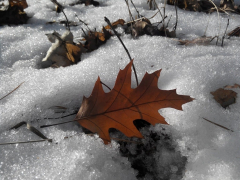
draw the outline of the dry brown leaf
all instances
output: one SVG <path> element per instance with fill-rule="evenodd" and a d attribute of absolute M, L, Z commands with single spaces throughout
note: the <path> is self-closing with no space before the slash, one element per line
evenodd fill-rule
<path fill-rule="evenodd" d="M 28 5 L 26 1 L 27 0 L 9 0 L 9 4 L 11 7 L 16 6 L 20 7 L 20 8 L 24 9 L 28 7 Z"/>
<path fill-rule="evenodd" d="M 80 61 L 80 57 L 82 52 L 80 47 L 75 45 L 71 43 L 67 43 L 65 44 L 67 51 L 67 57 L 71 62 L 76 63 Z"/>
<path fill-rule="evenodd" d="M 133 121 L 137 119 L 142 119 L 154 125 L 157 123 L 167 124 L 166 120 L 157 112 L 161 108 L 171 107 L 182 111 L 182 105 L 193 100 L 190 96 L 178 95 L 175 90 L 160 90 L 158 87 L 158 80 L 161 69 L 151 74 L 146 73 L 138 87 L 134 89 L 131 88 L 131 77 L 132 71 L 131 69 L 133 61 L 131 61 L 124 69 L 120 71 L 117 77 L 114 88 L 109 93 L 104 93 L 100 78 L 98 78 L 93 89 L 92 93 L 88 98 L 84 97 L 79 111 L 75 119 L 84 127 L 94 133 L 98 133 L 100 138 L 102 138 L 105 144 L 110 143 L 109 129 L 114 128 L 120 131 L 129 137 L 134 137 L 143 138 L 142 134 L 138 130 L 134 125 Z"/>
<path fill-rule="evenodd" d="M 240 88 L 240 85 L 238 84 L 234 84 L 233 86 L 229 85 L 225 86 L 224 88 L 230 89 L 235 88 Z"/>
<path fill-rule="evenodd" d="M 118 25 L 122 25 L 123 26 L 125 22 L 123 19 L 118 19 L 118 20 L 114 22 L 111 24 L 114 28 L 118 26 Z M 108 25 L 103 28 L 107 29 L 111 29 L 112 28 Z"/>
<path fill-rule="evenodd" d="M 214 96 L 214 98 L 223 108 L 225 108 L 234 103 L 235 103 L 237 95 L 237 93 L 231 90 L 226 90 L 222 88 L 220 88 L 215 91 L 210 93 Z"/>
<path fill-rule="evenodd" d="M 106 41 L 110 38 L 112 34 L 103 27 L 102 32 L 95 32 L 89 31 L 87 36 L 83 37 L 85 38 L 83 39 L 87 41 L 84 43 L 84 48 L 86 48 L 88 53 L 89 52 L 90 52 L 97 49 L 98 48 L 103 44 L 107 42 Z"/>

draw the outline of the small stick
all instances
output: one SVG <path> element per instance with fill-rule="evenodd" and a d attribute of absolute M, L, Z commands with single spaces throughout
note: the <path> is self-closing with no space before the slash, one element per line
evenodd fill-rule
<path fill-rule="evenodd" d="M 163 19 L 163 28 L 165 32 L 165 33 L 166 38 L 167 36 L 165 25 L 165 19 Z M 165 10 L 166 4 L 166 0 L 164 0 L 163 14 L 164 18 L 165 16 Z"/>
<path fill-rule="evenodd" d="M 223 126 L 213 122 L 207 119 L 202 117 L 203 119 L 209 122 L 222 128 L 230 131 L 234 132 L 234 131 Z"/>
<path fill-rule="evenodd" d="M 136 11 L 138 15 L 138 18 L 142 17 L 141 16 L 139 12 L 134 4 L 132 0 L 130 0 Z"/>
<path fill-rule="evenodd" d="M 210 18 L 209 16 L 206 28 L 203 36 L 204 36 L 205 38 L 206 34 L 208 27 Z"/>
<path fill-rule="evenodd" d="M 87 35 L 83 28 L 81 28 L 85 36 L 87 37 Z M 90 32 L 91 32 L 91 31 L 90 30 Z"/>
<path fill-rule="evenodd" d="M 224 37 L 225 39 L 226 34 L 229 24 L 229 18 L 228 21 L 224 35 L 222 38 L 222 45 L 221 45 L 223 48 Z"/>
<path fill-rule="evenodd" d="M 82 23 L 87 27 L 89 31 L 91 31 L 89 27 L 88 28 L 88 24 L 85 23 L 85 22 L 78 18 L 77 14 L 75 14 L 75 16 L 79 21 L 80 22 Z"/>
<path fill-rule="evenodd" d="M 111 91 L 112 89 L 104 83 L 101 81 L 99 82 L 102 84 Z"/>
<path fill-rule="evenodd" d="M 44 128 L 58 125 L 69 123 L 76 121 L 78 120 L 76 119 L 74 120 L 68 121 L 60 123 L 52 124 L 48 125 L 44 125 L 40 126 L 40 128 Z"/>
<path fill-rule="evenodd" d="M 126 47 L 121 39 L 116 31 L 112 26 L 108 18 L 106 17 L 104 17 L 104 19 L 111 28 L 115 34 L 116 35 L 123 46 L 129 57 L 130 61 L 132 60 L 132 59 Z M 134 64 L 132 64 L 132 65 L 134 72 L 136 80 L 137 86 L 139 85 L 137 76 Z"/>
<path fill-rule="evenodd" d="M 152 17 L 151 17 L 147 19 L 151 19 L 156 16 L 159 12 L 158 10 Z"/>
<path fill-rule="evenodd" d="M 154 1 L 154 3 L 158 10 L 158 11 L 160 14 L 162 18 L 163 21 L 165 19 L 162 17 L 164 17 L 161 12 L 156 2 L 155 1 L 155 0 Z"/>
<path fill-rule="evenodd" d="M 152 24 L 158 23 L 157 26 L 162 23 L 163 23 L 163 19 L 162 21 L 153 23 Z M 165 19 L 169 16 L 165 16 L 164 19 Z"/>
<path fill-rule="evenodd" d="M 174 6 L 175 4 L 176 17 L 176 22 L 174 26 L 173 31 L 176 31 L 178 22 L 178 15 L 177 10 L 178 0 L 175 0 Z"/>
<path fill-rule="evenodd" d="M 70 27 L 68 19 L 64 11 L 63 10 L 63 6 L 56 1 L 58 0 L 50 0 L 57 6 L 58 6 L 61 11 L 64 15 L 66 19 L 67 23 L 67 26 L 66 26 L 69 31 L 70 31 Z"/>
<path fill-rule="evenodd" d="M 36 140 L 30 141 L 26 141 L 14 142 L 0 143 L 0 145 L 6 145 L 15 144 L 19 144 L 30 143 L 41 142 L 45 141 L 52 142 L 52 139 L 43 139 L 41 140 Z"/>
<path fill-rule="evenodd" d="M 167 23 L 166 28 L 167 28 L 171 19 L 172 15 L 171 15 Z"/>
<path fill-rule="evenodd" d="M 62 13 L 63 13 L 65 17 L 67 22 L 66 26 L 69 31 L 70 31 L 70 24 L 66 15 L 64 11 L 63 10 L 62 8 Z"/>
<path fill-rule="evenodd" d="M 27 129 L 34 133 L 36 135 L 42 138 L 43 139 L 49 139 L 45 136 L 38 130 L 34 127 L 32 126 L 28 123 L 24 121 L 21 122 L 17 124 L 8 130 L 16 129 L 20 127 L 21 127 L 21 126 L 26 124 Z"/>
<path fill-rule="evenodd" d="M 63 116 L 55 118 L 43 118 L 46 119 L 59 119 L 71 116 L 77 114 L 77 112 L 76 112 Z M 39 118 L 38 120 L 40 120 Z"/>
<path fill-rule="evenodd" d="M 128 0 L 125 0 L 126 3 L 128 8 L 130 19 L 132 18 L 132 21 L 134 21 L 134 19 L 131 13 L 130 8 L 128 2 Z"/>
<path fill-rule="evenodd" d="M 24 82 L 21 83 L 21 84 L 17 86 L 17 87 L 7 94 L 0 99 L 1 100 L 5 98 L 12 93 L 18 89 Z"/>

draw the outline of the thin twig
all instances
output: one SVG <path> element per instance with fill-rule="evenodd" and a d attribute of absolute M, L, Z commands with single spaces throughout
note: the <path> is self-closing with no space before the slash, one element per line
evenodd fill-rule
<path fill-rule="evenodd" d="M 131 13 L 130 8 L 128 2 L 128 0 L 125 0 L 126 3 L 128 8 L 130 19 L 132 19 L 133 22 L 134 20 L 134 19 Z"/>
<path fill-rule="evenodd" d="M 89 27 L 88 28 L 88 24 L 83 21 L 82 20 L 78 18 L 77 14 L 75 14 L 75 16 L 79 21 L 80 22 L 84 24 L 88 29 L 90 31 L 91 31 Z"/>
<path fill-rule="evenodd" d="M 87 37 L 87 35 L 83 28 L 81 28 L 85 36 Z M 91 31 L 90 30 L 90 32 L 91 32 Z"/>
<path fill-rule="evenodd" d="M 111 91 L 111 88 L 101 81 L 99 82 L 102 84 Z"/>
<path fill-rule="evenodd" d="M 65 115 L 60 117 L 54 118 L 43 118 L 46 119 L 59 119 L 71 116 L 77 114 L 78 111 L 75 112 L 67 115 Z M 38 120 L 40 120 L 39 118 Z"/>
<path fill-rule="evenodd" d="M 219 37 L 221 27 L 220 18 L 219 12 L 217 7 L 212 0 L 209 0 L 209 2 L 211 2 L 217 11 L 218 17 L 219 30 L 218 33 L 216 44 L 217 46 Z"/>
<path fill-rule="evenodd" d="M 21 83 L 21 84 L 17 86 L 17 87 L 7 94 L 0 99 L 1 100 L 5 98 L 12 93 L 18 89 L 24 82 Z"/>
<path fill-rule="evenodd" d="M 163 21 L 165 16 L 163 16 L 156 2 L 155 1 L 155 0 L 154 1 L 154 3 L 158 10 L 158 11 L 160 14 L 162 18 Z"/>
<path fill-rule="evenodd" d="M 174 6 L 175 4 L 176 17 L 176 22 L 174 26 L 173 31 L 176 31 L 178 22 L 178 14 L 177 10 L 178 0 L 175 0 Z"/>
<path fill-rule="evenodd" d="M 111 28 L 115 34 L 116 35 L 123 46 L 129 57 L 130 61 L 132 60 L 132 59 L 129 52 L 128 51 L 128 50 L 121 39 L 116 31 L 112 26 L 108 18 L 106 17 L 104 17 L 104 19 Z M 139 85 L 136 71 L 134 64 L 132 64 L 133 70 L 135 75 L 137 86 Z"/>
<path fill-rule="evenodd" d="M 157 26 L 159 26 L 159 24 L 163 23 L 163 19 L 162 21 L 153 23 L 152 24 L 158 23 Z M 165 19 L 169 16 L 165 16 L 164 19 Z"/>
<path fill-rule="evenodd" d="M 138 15 L 138 18 L 142 17 L 141 16 L 139 12 L 134 4 L 132 0 L 130 0 L 136 11 Z"/>
<path fill-rule="evenodd" d="M 46 141 L 50 142 L 53 140 L 51 139 L 43 139 L 41 140 L 36 140 L 30 141 L 26 141 L 14 142 L 0 143 L 0 145 L 5 145 L 18 144 L 30 143 L 41 142 Z"/>
<path fill-rule="evenodd" d="M 165 28 L 167 28 L 171 19 L 172 15 L 171 15 L 169 19 Z"/>
<path fill-rule="evenodd" d="M 230 129 L 218 124 L 211 121 L 207 119 L 202 117 L 203 119 L 209 122 L 222 128 L 230 131 L 234 132 L 234 131 Z"/>
<path fill-rule="evenodd" d="M 75 119 L 73 120 L 60 123 L 52 124 L 48 125 L 44 125 L 40 126 L 40 128 L 44 128 L 58 125 L 69 123 L 77 121 L 77 119 Z"/>
<path fill-rule="evenodd" d="M 63 9 L 62 8 L 62 13 L 63 13 L 65 17 L 67 22 L 66 26 L 69 31 L 70 31 L 70 25 L 67 17 Z"/>
<path fill-rule="evenodd" d="M 64 11 L 63 10 L 63 6 L 56 1 L 58 0 L 51 0 L 58 8 L 59 6 L 59 8 L 64 15 L 66 19 L 67 23 L 66 26 L 69 31 L 70 31 L 70 27 L 68 19 Z"/>
<path fill-rule="evenodd" d="M 206 34 L 208 27 L 209 26 L 210 16 L 209 16 L 206 28 L 203 36 L 206 36 Z"/>
<path fill-rule="evenodd" d="M 224 37 L 225 39 L 226 34 L 229 24 L 229 18 L 228 21 L 224 35 L 222 38 L 222 45 L 221 45 L 223 48 Z"/>
<path fill-rule="evenodd" d="M 152 17 L 146 19 L 151 19 L 156 16 L 159 12 L 158 10 Z"/>
<path fill-rule="evenodd" d="M 24 121 L 21 122 L 17 124 L 8 130 L 17 129 L 22 126 L 26 124 L 27 129 L 34 133 L 36 135 L 42 138 L 43 139 L 48 139 L 45 135 L 40 132 L 39 130 L 32 126 L 28 123 Z"/>

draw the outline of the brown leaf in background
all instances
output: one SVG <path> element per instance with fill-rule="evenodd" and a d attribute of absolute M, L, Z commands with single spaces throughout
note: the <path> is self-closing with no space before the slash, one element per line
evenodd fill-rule
<path fill-rule="evenodd" d="M 82 52 L 80 47 L 71 43 L 67 43 L 65 44 L 67 51 L 66 50 L 67 54 L 66 52 L 67 57 L 71 62 L 76 63 L 80 61 L 80 57 Z"/>
<path fill-rule="evenodd" d="M 111 25 L 115 28 L 119 25 L 122 25 L 123 26 L 125 22 L 123 19 L 118 19 L 118 20 L 112 23 Z M 111 29 L 112 28 L 108 25 L 103 28 L 107 29 Z"/>
<path fill-rule="evenodd" d="M 134 89 L 131 88 L 131 75 L 132 73 L 131 68 L 133 61 L 133 59 L 124 69 L 120 71 L 117 77 L 114 88 L 109 93 L 104 93 L 100 78 L 97 79 L 91 95 L 87 98 L 83 97 L 82 105 L 75 119 L 84 127 L 94 133 L 98 133 L 100 138 L 102 138 L 105 144 L 110 143 L 109 129 L 114 128 L 120 131 L 129 137 L 134 137 L 143 138 L 142 134 L 138 130 L 134 125 L 133 121 L 137 119 L 142 119 L 154 125 L 157 123 L 167 124 L 164 118 L 159 114 L 158 110 L 161 108 L 171 107 L 182 111 L 182 105 L 193 100 L 190 96 L 178 95 L 175 90 L 160 90 L 158 87 L 158 79 L 160 75 L 160 69 L 151 74 L 146 73 L 138 87 Z"/>
<path fill-rule="evenodd" d="M 102 44 L 106 43 L 106 41 L 113 35 L 103 27 L 102 32 L 98 32 L 94 31 L 96 32 L 89 31 L 87 36 L 84 37 L 84 41 L 85 39 L 86 41 L 83 46 L 87 49 L 87 52 L 90 52 L 99 48 Z"/>
<path fill-rule="evenodd" d="M 215 91 L 210 93 L 214 96 L 214 98 L 223 108 L 225 108 L 234 103 L 235 103 L 237 95 L 237 93 L 231 90 L 226 90 L 222 88 L 220 88 Z"/>
<path fill-rule="evenodd" d="M 20 7 L 20 8 L 24 9 L 28 7 L 28 5 L 26 1 L 27 0 L 9 0 L 9 4 L 11 7 L 16 6 Z"/>
<path fill-rule="evenodd" d="M 234 84 L 233 86 L 229 85 L 225 86 L 224 88 L 230 89 L 233 88 L 240 88 L 240 85 L 238 84 Z"/>

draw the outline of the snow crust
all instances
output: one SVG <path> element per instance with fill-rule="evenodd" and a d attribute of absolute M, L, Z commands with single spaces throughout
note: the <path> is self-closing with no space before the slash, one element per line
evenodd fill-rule
<path fill-rule="evenodd" d="M 188 159 L 183 180 L 235 180 L 240 178 L 240 144 L 239 97 L 236 103 L 225 109 L 215 102 L 210 92 L 227 85 L 240 84 L 240 64 L 239 37 L 224 40 L 224 47 L 215 46 L 215 41 L 208 46 L 180 46 L 176 40 L 163 37 L 156 37 L 144 36 L 134 39 L 129 35 L 124 34 L 122 28 L 116 29 L 123 33 L 121 37 L 133 58 L 139 80 L 146 72 L 150 73 L 162 68 L 158 86 L 161 90 L 177 89 L 178 94 L 190 95 L 196 100 L 183 106 L 183 112 L 170 108 L 158 110 L 170 125 L 165 127 L 172 136 L 180 153 Z M 0 143 L 40 139 L 24 128 L 8 131 L 7 129 L 22 121 L 31 122 L 35 127 L 62 121 L 73 120 L 74 116 L 58 120 L 46 120 L 45 117 L 57 117 L 62 115 L 54 112 L 50 107 L 55 106 L 63 106 L 68 108 L 67 113 L 77 110 L 81 106 L 82 96 L 89 97 L 98 75 L 107 86 L 113 87 L 117 75 L 120 68 L 124 68 L 129 61 L 128 57 L 122 46 L 116 37 L 112 37 L 107 43 L 91 53 L 82 54 L 82 62 L 69 67 L 54 69 L 50 68 L 42 69 L 40 64 L 51 44 L 45 35 L 55 30 L 61 34 L 65 33 L 65 27 L 61 25 L 45 25 L 46 22 L 56 20 L 65 20 L 64 16 L 53 11 L 54 5 L 48 0 L 28 1 L 29 6 L 25 11 L 31 18 L 28 24 L 16 26 L 0 26 L 0 97 L 2 97 L 19 85 L 24 82 L 20 88 L 6 98 L 0 101 Z M 85 135 L 76 123 L 69 124 L 47 128 L 41 130 L 47 137 L 53 139 L 53 143 L 44 142 L 38 143 L 0 146 L 0 179 L 106 179 L 136 179 L 137 173 L 126 158 L 120 156 L 118 144 L 114 142 L 110 145 L 104 145 L 99 138 Z M 239 25 L 239 15 L 233 14 L 229 16 L 221 14 L 219 20 L 216 13 L 209 15 L 197 12 L 189 12 L 178 9 L 178 20 L 177 37 L 184 39 L 189 39 L 203 36 L 208 22 L 206 36 L 213 36 L 224 33 L 228 18 L 230 19 L 229 30 Z M 122 18 L 126 21 L 130 21 L 125 2 L 112 0 L 100 1 L 100 7 L 78 5 L 71 7 L 67 5 L 76 1 L 74 0 L 59 0 L 66 7 L 65 12 L 69 20 L 76 21 L 75 14 L 88 24 L 90 28 L 100 30 L 105 23 L 104 19 L 105 15 L 112 21 Z M 158 10 L 150 10 L 145 0 L 137 0 L 135 4 L 141 14 L 150 18 Z M 80 27 L 87 28 L 79 22 L 82 26 L 70 27 L 76 41 L 84 35 Z M 176 17 L 174 7 L 166 5 L 166 12 L 167 17 L 173 16 L 169 26 L 173 26 Z M 169 166 L 169 162 L 174 156 L 168 155 L 162 161 L 159 150 L 159 155 L 155 154 L 162 167 Z M 223 129 L 204 120 L 203 117 L 233 130 L 233 132 Z M 160 22 L 161 17 L 157 15 L 150 22 Z M 151 129 L 157 132 L 162 125 L 157 125 Z M 130 6 L 133 16 L 137 15 L 134 8 Z M 133 77 L 133 87 L 137 87 Z M 235 89 L 236 93 L 240 93 L 240 89 Z M 164 6 L 159 0 L 159 7 Z M 177 170 L 172 167 L 172 174 Z M 63 138 L 67 136 L 74 136 L 67 139 Z"/>

